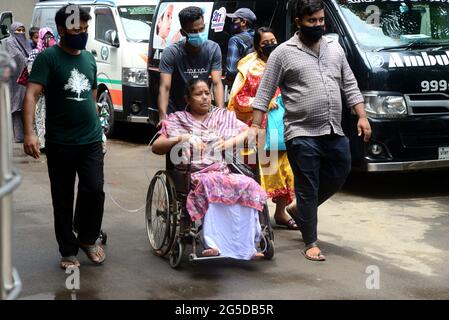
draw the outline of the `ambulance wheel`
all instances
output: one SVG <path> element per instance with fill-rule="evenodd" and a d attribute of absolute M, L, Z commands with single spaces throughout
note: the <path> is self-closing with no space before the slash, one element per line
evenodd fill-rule
<path fill-rule="evenodd" d="M 104 128 L 104 132 L 107 138 L 111 138 L 113 135 L 115 131 L 114 112 L 114 110 L 111 98 L 108 90 L 105 90 L 105 91 L 101 93 L 98 99 L 98 105 L 101 111 L 101 109 L 105 109 L 106 110 L 108 114 L 106 127 Z"/>

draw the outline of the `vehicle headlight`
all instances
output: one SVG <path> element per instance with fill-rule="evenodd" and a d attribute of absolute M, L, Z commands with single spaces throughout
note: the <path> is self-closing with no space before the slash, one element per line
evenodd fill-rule
<path fill-rule="evenodd" d="M 127 85 L 131 86 L 142 87 L 148 86 L 148 72 L 146 69 L 130 68 L 123 68 L 122 71 L 122 77 L 123 85 Z"/>
<path fill-rule="evenodd" d="M 363 93 L 365 101 L 365 110 L 368 116 L 380 118 L 396 118 L 403 117 L 407 115 L 407 108 L 405 100 L 403 96 L 383 95 L 377 92 L 366 92 Z"/>

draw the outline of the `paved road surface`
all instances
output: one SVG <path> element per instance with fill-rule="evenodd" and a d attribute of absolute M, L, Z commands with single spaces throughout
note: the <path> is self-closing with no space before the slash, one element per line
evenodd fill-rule
<path fill-rule="evenodd" d="M 415 173 L 411 174 L 351 175 L 343 190 L 322 206 L 319 211 L 319 234 L 327 261 L 323 263 L 309 262 L 301 255 L 300 250 L 303 246 L 299 232 L 275 229 L 276 245 L 275 259 L 271 261 L 245 262 L 228 260 L 214 261 L 193 264 L 185 261 L 179 270 L 170 269 L 168 262 L 151 254 L 145 230 L 143 209 L 149 180 L 155 172 L 164 167 L 164 158 L 151 154 L 146 144 L 149 140 L 145 129 L 140 128 L 133 134 L 126 134 L 108 142 L 105 169 L 107 199 L 105 205 L 104 228 L 108 233 L 107 260 L 104 266 L 92 266 L 81 252 L 81 289 L 74 295 L 64 287 L 68 275 L 58 268 L 59 257 L 53 231 L 53 223 L 45 156 L 39 162 L 23 156 L 20 145 L 15 145 L 14 160 L 23 175 L 23 181 L 14 198 L 15 214 L 14 262 L 23 280 L 22 299 L 306 299 L 449 299 L 449 269 L 447 263 L 449 256 L 449 172 Z M 373 270 L 380 273 L 379 289 L 368 289 L 366 283 Z M 377 283 L 370 277 L 368 284 Z"/>

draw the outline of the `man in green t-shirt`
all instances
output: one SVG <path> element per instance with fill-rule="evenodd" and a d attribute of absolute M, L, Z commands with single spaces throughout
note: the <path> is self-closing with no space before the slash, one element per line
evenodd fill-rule
<path fill-rule="evenodd" d="M 34 62 L 24 102 L 24 152 L 37 159 L 40 157 L 38 142 L 33 129 L 33 123 L 37 98 L 43 91 L 46 101 L 46 153 L 54 213 L 56 237 L 62 257 L 61 267 L 80 266 L 76 256 L 80 247 L 92 262 L 100 264 L 105 260 L 105 253 L 101 246 L 95 244 L 100 232 L 103 215 L 105 195 L 103 189 L 104 179 L 103 166 L 104 156 L 102 150 L 102 130 L 96 107 L 97 84 L 96 77 L 97 69 L 95 60 L 91 53 L 84 50 L 87 40 L 88 21 L 92 18 L 87 11 L 75 5 L 69 5 L 62 8 L 56 13 L 55 20 L 61 40 L 59 44 L 48 49 L 39 54 Z M 74 219 L 73 214 L 74 191 L 76 174 L 79 180 Z M 73 233 L 74 229 L 78 233 L 78 237 Z"/>

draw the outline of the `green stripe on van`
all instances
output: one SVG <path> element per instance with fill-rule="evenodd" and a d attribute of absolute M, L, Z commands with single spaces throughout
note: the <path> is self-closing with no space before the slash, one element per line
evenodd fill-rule
<path fill-rule="evenodd" d="M 97 78 L 97 82 L 99 82 L 114 84 L 122 85 L 122 81 L 120 80 L 112 80 L 104 78 Z"/>

